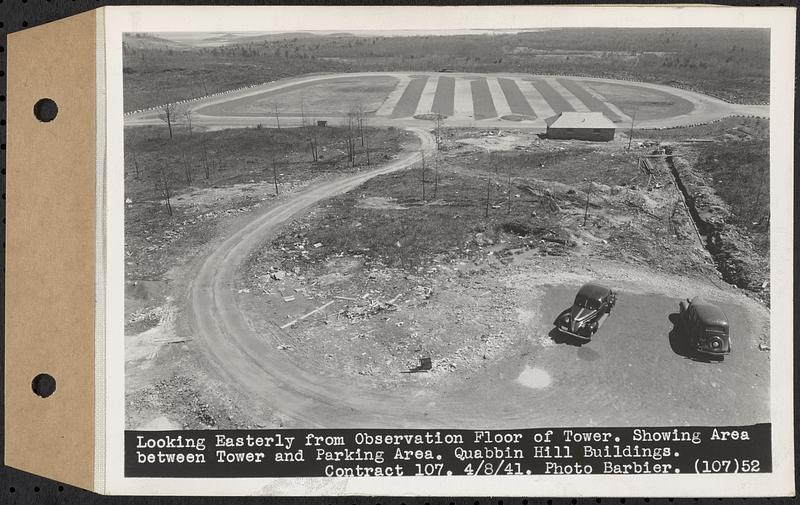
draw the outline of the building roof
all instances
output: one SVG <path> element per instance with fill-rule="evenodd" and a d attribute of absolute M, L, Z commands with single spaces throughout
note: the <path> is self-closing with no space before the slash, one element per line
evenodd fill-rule
<path fill-rule="evenodd" d="M 548 127 L 580 129 L 582 128 L 603 129 L 616 128 L 613 122 L 600 112 L 562 112 L 545 120 Z"/>

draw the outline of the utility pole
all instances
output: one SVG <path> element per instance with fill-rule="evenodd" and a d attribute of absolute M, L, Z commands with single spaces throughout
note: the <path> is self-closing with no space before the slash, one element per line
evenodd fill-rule
<path fill-rule="evenodd" d="M 209 180 L 210 176 L 209 163 L 206 147 L 205 141 L 203 139 L 202 145 L 202 149 L 203 161 L 205 172 L 205 179 Z"/>
<path fill-rule="evenodd" d="M 435 177 L 434 184 L 434 196 L 433 194 L 434 201 L 437 197 L 438 191 L 438 162 L 439 160 L 438 153 L 435 153 L 434 158 Z"/>
<path fill-rule="evenodd" d="M 135 151 L 131 151 L 132 154 L 135 171 L 136 178 L 139 178 L 140 174 L 138 161 L 137 158 Z"/>
<path fill-rule="evenodd" d="M 488 219 L 489 211 L 489 207 L 490 189 L 491 179 L 487 178 L 486 200 L 485 205 L 485 218 Z"/>
<path fill-rule="evenodd" d="M 371 165 L 370 162 L 369 146 L 366 138 L 362 136 L 362 140 L 365 150 L 366 158 L 368 167 Z"/>
<path fill-rule="evenodd" d="M 425 152 L 421 151 L 422 161 L 422 169 L 421 167 L 422 173 L 422 198 L 423 202 L 426 200 L 425 195 L 425 160 L 424 153 Z"/>
<path fill-rule="evenodd" d="M 512 184 L 512 180 L 510 168 L 509 166 L 508 171 L 508 182 L 507 195 L 508 193 L 507 202 L 507 214 L 511 215 L 511 206 L 512 190 L 511 192 Z"/>
<path fill-rule="evenodd" d="M 360 108 L 357 111 L 358 114 L 359 132 L 361 142 L 361 146 L 364 147 L 364 143 L 363 124 L 363 113 Z"/>
<path fill-rule="evenodd" d="M 634 114 L 631 119 L 631 125 L 630 129 L 629 136 L 628 150 L 632 149 L 631 148 L 632 139 L 633 135 L 634 124 L 637 112 L 638 112 L 638 108 L 634 110 Z"/>
<path fill-rule="evenodd" d="M 279 115 L 278 105 L 279 104 L 275 103 L 274 104 L 275 115 L 276 119 L 277 128 L 280 132 L 281 126 L 280 128 Z"/>
<path fill-rule="evenodd" d="M 190 160 L 187 160 L 186 152 L 187 151 L 183 150 L 181 152 L 187 184 L 191 184 L 192 181 L 191 176 L 191 165 L 189 161 Z"/>
<path fill-rule="evenodd" d="M 277 196 L 279 195 L 278 182 L 277 176 L 276 161 L 273 155 L 272 162 L 273 173 L 274 179 L 275 195 Z"/>
<path fill-rule="evenodd" d="M 442 115 L 440 114 L 436 114 L 436 132 L 435 137 L 437 149 L 437 151 L 441 150 L 441 129 Z"/>
<path fill-rule="evenodd" d="M 591 193 L 593 181 L 589 179 L 589 185 L 586 196 L 586 201 L 585 205 L 584 218 L 583 225 L 585 228 L 588 217 L 589 198 Z"/>

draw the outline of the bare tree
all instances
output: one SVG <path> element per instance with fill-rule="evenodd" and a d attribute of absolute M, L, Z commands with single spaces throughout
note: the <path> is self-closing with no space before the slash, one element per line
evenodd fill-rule
<path fill-rule="evenodd" d="M 191 169 L 191 160 L 187 159 L 186 150 L 181 151 L 185 175 L 187 184 L 192 184 Z"/>
<path fill-rule="evenodd" d="M 425 190 L 425 169 L 426 171 L 425 158 L 424 151 L 420 150 L 421 158 L 421 171 L 422 193 L 422 199 L 424 203 L 426 201 Z"/>
<path fill-rule="evenodd" d="M 438 183 L 439 179 L 438 172 L 439 157 L 438 152 L 434 154 L 434 192 L 433 197 L 434 201 L 437 197 L 438 191 Z"/>
<path fill-rule="evenodd" d="M 273 175 L 274 179 L 275 195 L 278 196 L 279 194 L 278 177 L 275 157 L 273 155 L 272 162 Z"/>
<path fill-rule="evenodd" d="M 355 167 L 355 138 L 353 130 L 354 126 L 355 111 L 351 110 L 347 116 L 347 136 L 346 143 L 347 141 L 348 159 L 351 163 L 351 167 Z"/>
<path fill-rule="evenodd" d="M 210 177 L 209 161 L 205 142 L 203 139 L 202 144 L 202 159 L 204 167 L 205 173 L 205 178 L 207 181 Z"/>
<path fill-rule="evenodd" d="M 370 157 L 369 145 L 367 137 L 367 135 L 364 135 L 362 131 L 362 144 L 364 147 L 365 152 L 366 156 L 367 166 L 371 166 Z M 367 120 L 366 116 L 365 118 L 364 116 L 362 124 L 366 125 L 367 121 Z"/>
<path fill-rule="evenodd" d="M 173 137 L 173 125 L 176 120 L 176 116 L 177 108 L 175 103 L 167 103 L 161 106 L 161 111 L 159 114 L 159 119 L 160 119 L 167 124 L 169 132 L 169 136 L 172 141 Z"/>
<path fill-rule="evenodd" d="M 441 150 L 441 130 L 443 119 L 442 114 L 437 113 L 435 119 L 436 121 L 435 138 L 437 150 Z"/>
<path fill-rule="evenodd" d="M 591 190 L 592 192 L 593 181 L 589 179 L 588 184 L 588 188 L 586 194 L 586 199 L 584 215 L 583 226 L 585 227 L 587 222 L 588 216 L 588 212 Z"/>
<path fill-rule="evenodd" d="M 140 171 L 137 157 L 135 151 L 131 150 L 131 155 L 132 155 L 135 172 L 135 177 L 138 179 L 140 176 Z"/>
<path fill-rule="evenodd" d="M 171 193 L 168 175 L 164 165 L 163 163 L 159 165 L 159 172 L 161 185 L 160 189 L 157 182 L 156 184 L 157 190 L 159 190 L 160 194 L 163 199 L 169 215 L 170 217 L 173 216 L 173 210 L 171 206 Z"/>
<path fill-rule="evenodd" d="M 487 220 L 489 216 L 490 196 L 491 178 L 487 178 L 486 196 L 485 207 L 485 218 L 487 218 Z"/>
<path fill-rule="evenodd" d="M 279 111 L 279 104 L 276 102 L 272 102 L 272 104 L 276 121 L 277 128 L 280 132 L 281 126 L 280 128 Z M 302 108 L 302 103 L 301 105 L 301 110 Z"/>
<path fill-rule="evenodd" d="M 355 109 L 355 113 L 357 118 L 359 131 L 359 135 L 362 147 L 364 147 L 364 123 L 365 115 L 362 106 L 358 105 Z"/>
<path fill-rule="evenodd" d="M 316 163 L 318 161 L 317 140 L 316 133 L 313 134 L 315 135 L 308 137 L 308 139 L 312 156 L 312 160 Z"/>
<path fill-rule="evenodd" d="M 184 116 L 190 136 L 192 135 L 192 122 L 193 110 L 187 107 L 188 108 L 183 109 L 182 114 Z"/>
<path fill-rule="evenodd" d="M 507 203 L 507 214 L 511 214 L 512 196 L 512 179 L 510 166 L 509 164 L 508 171 L 508 175 L 507 198 L 508 196 Z"/>

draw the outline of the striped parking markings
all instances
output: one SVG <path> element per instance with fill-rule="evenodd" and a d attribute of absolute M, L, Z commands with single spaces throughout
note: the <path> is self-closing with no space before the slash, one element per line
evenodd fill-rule
<path fill-rule="evenodd" d="M 596 99 L 601 102 L 609 109 L 618 116 L 620 122 L 624 122 L 626 123 L 631 121 L 631 117 L 624 113 L 621 109 L 611 102 L 603 95 L 592 88 L 590 83 L 584 82 L 580 82 L 580 84 L 584 90 Z"/>
<path fill-rule="evenodd" d="M 454 102 L 455 79 L 451 77 L 440 76 L 438 80 L 436 91 L 431 109 L 433 113 L 441 114 L 445 116 L 450 116 L 453 114 Z"/>
<path fill-rule="evenodd" d="M 436 90 L 438 82 L 438 78 L 434 77 L 428 80 L 422 91 L 415 113 L 415 115 L 422 114 L 429 114 L 431 113 Z"/>
<path fill-rule="evenodd" d="M 566 88 L 555 78 L 547 78 L 546 81 L 551 87 L 555 91 L 564 98 L 576 112 L 590 112 L 590 110 L 585 104 Z"/>
<path fill-rule="evenodd" d="M 535 79 L 531 82 L 535 88 L 544 98 L 554 112 L 554 115 L 563 112 L 572 112 L 575 110 L 569 102 L 545 81 L 540 79 Z"/>
<path fill-rule="evenodd" d="M 416 110 L 422 93 L 428 80 L 427 76 L 412 78 L 402 94 L 390 116 L 392 118 L 401 118 L 413 116 Z"/>
<path fill-rule="evenodd" d="M 498 82 L 513 113 L 532 117 L 535 116 L 534 111 L 524 95 L 522 93 L 515 80 L 506 78 L 498 78 Z"/>
<path fill-rule="evenodd" d="M 497 112 L 493 102 L 491 93 L 486 78 L 480 78 L 470 82 L 471 87 L 474 115 L 474 119 L 479 120 L 497 117 Z"/>
<path fill-rule="evenodd" d="M 521 92 L 533 109 L 535 114 L 539 117 L 545 119 L 554 116 L 556 113 L 550 105 L 531 81 L 517 81 L 517 84 Z"/>
<path fill-rule="evenodd" d="M 563 85 L 567 90 L 580 100 L 593 112 L 601 112 L 613 122 L 620 122 L 621 118 L 614 113 L 603 101 L 599 100 L 590 93 L 582 86 L 578 82 L 567 79 L 558 79 L 559 83 Z"/>
<path fill-rule="evenodd" d="M 512 111 L 509 105 L 506 97 L 497 78 L 487 78 L 487 84 L 489 88 L 495 108 L 497 116 L 500 117 L 511 115 Z"/>
<path fill-rule="evenodd" d="M 381 116 L 389 116 L 395 108 L 398 102 L 405 91 L 406 88 L 411 80 L 407 75 L 400 77 L 396 86 L 376 111 L 375 114 Z"/>
<path fill-rule="evenodd" d="M 452 117 L 459 119 L 473 119 L 473 105 L 472 92 L 470 84 L 470 80 L 459 78 L 455 80 L 454 94 L 453 113 Z"/>

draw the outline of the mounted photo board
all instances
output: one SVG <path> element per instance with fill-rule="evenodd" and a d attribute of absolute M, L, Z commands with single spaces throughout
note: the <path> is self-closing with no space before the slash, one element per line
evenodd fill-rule
<path fill-rule="evenodd" d="M 332 496 L 554 496 L 731 497 L 786 496 L 794 493 L 792 236 L 795 10 L 790 8 L 676 7 L 118 7 L 107 7 L 8 35 L 8 94 L 5 373 L 5 461 L 9 466 L 104 494 Z"/>

